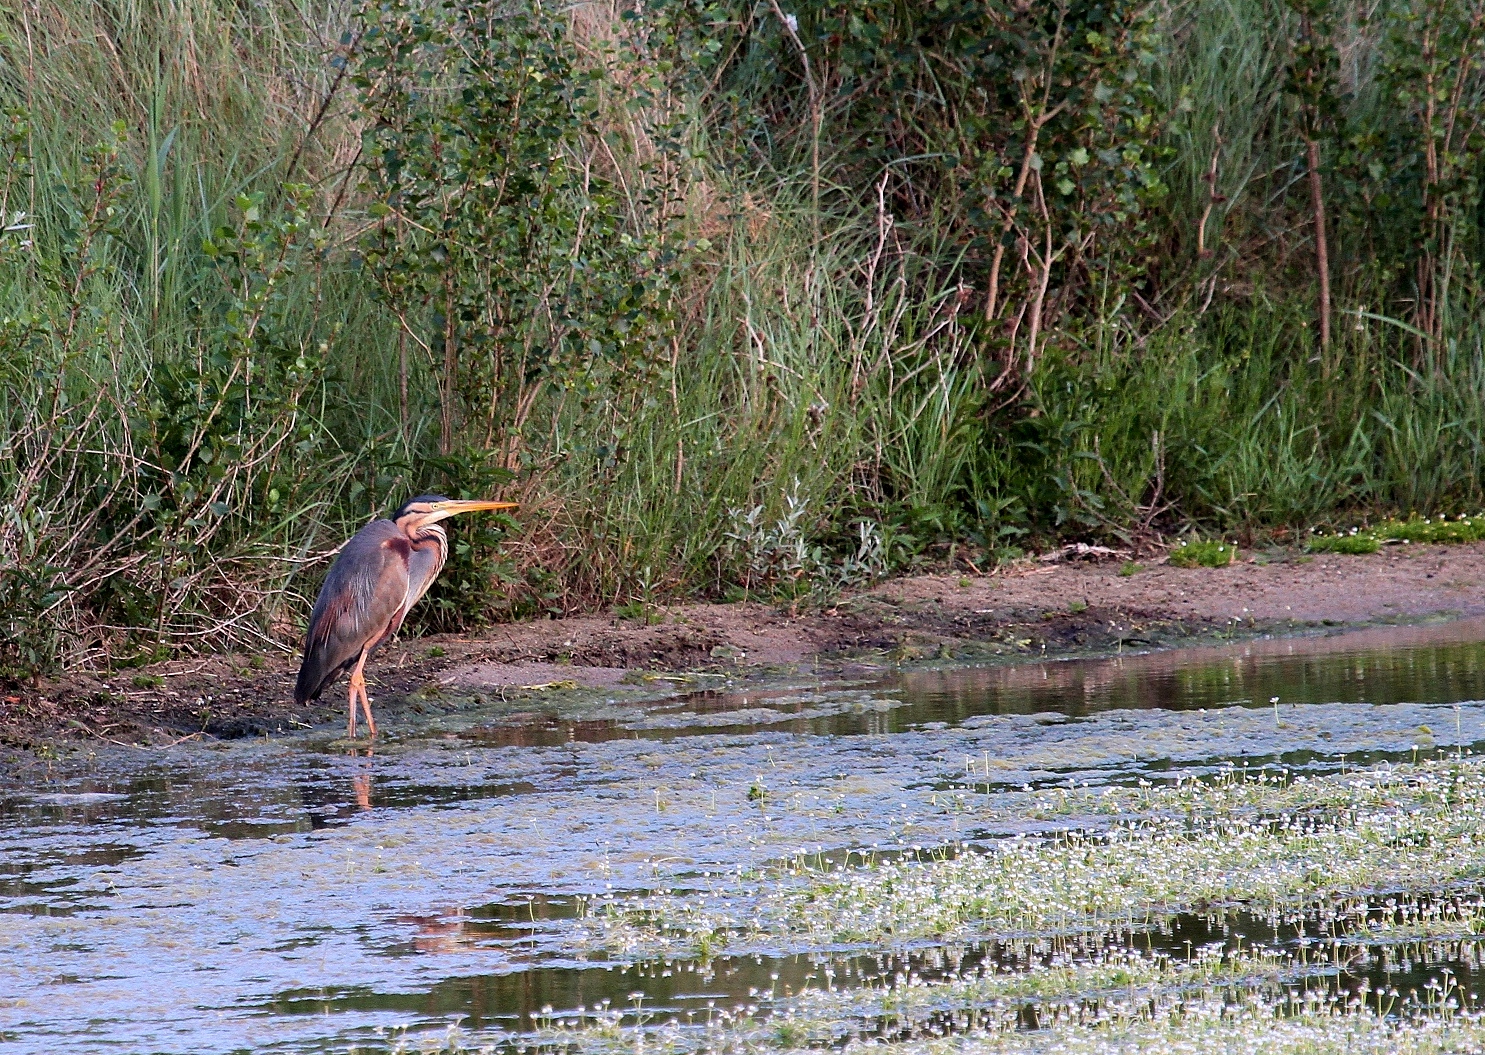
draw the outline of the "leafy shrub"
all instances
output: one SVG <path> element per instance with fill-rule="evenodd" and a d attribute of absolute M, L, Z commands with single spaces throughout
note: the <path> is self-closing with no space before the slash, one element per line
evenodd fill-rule
<path fill-rule="evenodd" d="M 192 354 L 182 355 L 157 333 L 152 356 L 139 355 L 118 303 L 130 304 L 127 269 L 133 255 L 120 219 L 134 183 L 127 169 L 125 128 L 116 126 L 106 141 L 85 151 L 77 168 L 65 173 L 54 214 L 33 224 L 23 212 L 0 233 L 0 296 L 7 301 L 0 327 L 0 423 L 15 440 L 0 449 L 0 597 L 8 614 L 0 625 L 0 678 L 35 677 L 88 650 L 156 658 L 160 640 L 206 635 L 242 643 L 260 640 L 293 562 L 256 575 L 239 574 L 269 523 L 283 529 L 299 520 L 307 481 L 325 482 L 323 450 L 334 443 L 308 411 L 323 383 L 323 357 L 334 327 L 313 312 L 320 272 L 309 263 L 323 247 L 323 230 L 310 221 L 310 192 L 287 184 L 271 211 L 259 195 L 241 194 L 200 251 L 199 290 L 175 338 L 188 340 Z M 8 167 L 0 176 L 0 208 L 19 197 L 30 165 L 30 140 L 19 117 L 12 115 Z M 129 629 L 113 636 L 99 624 Z"/>
<path fill-rule="evenodd" d="M 810 595 L 819 600 L 831 600 L 845 588 L 864 585 L 886 574 L 889 569 L 889 557 L 880 526 L 864 519 L 856 523 L 856 551 L 840 554 L 810 535 L 809 499 L 801 496 L 797 482 L 785 496 L 785 510 L 779 518 L 771 522 L 764 520 L 762 506 L 730 511 L 732 525 L 727 532 L 722 557 L 726 570 L 745 596 L 756 595 L 773 598 L 796 599 Z"/>
<path fill-rule="evenodd" d="M 652 202 L 624 201 L 611 166 L 596 157 L 603 133 L 598 124 L 604 68 L 581 59 L 566 22 L 534 0 L 428 4 L 409 0 L 387 0 L 362 7 L 365 30 L 351 67 L 368 127 L 363 142 L 373 227 L 360 241 L 361 256 L 404 334 L 436 360 L 440 392 L 440 454 L 449 455 L 458 444 L 505 451 L 508 467 L 520 465 L 526 422 L 553 392 L 575 399 L 586 412 L 602 416 L 669 362 L 675 253 Z"/>
<path fill-rule="evenodd" d="M 697 49 L 712 78 L 728 89 L 717 115 L 729 141 L 751 154 L 778 155 L 778 144 L 809 164 L 818 210 L 822 184 L 844 186 L 952 244 L 975 295 L 965 314 L 977 320 L 981 349 L 1000 365 L 989 386 L 1017 391 L 1042 353 L 1052 324 L 1073 304 L 1134 279 L 1151 239 L 1147 208 L 1164 193 L 1159 174 L 1161 118 L 1151 81 L 1164 44 L 1155 6 L 1139 0 L 1063 0 L 1037 4 L 947 0 L 925 5 L 873 0 L 844 5 L 821 0 L 793 3 L 782 22 L 749 3 L 695 4 L 687 0 L 657 4 L 661 17 L 709 27 L 712 47 Z"/>

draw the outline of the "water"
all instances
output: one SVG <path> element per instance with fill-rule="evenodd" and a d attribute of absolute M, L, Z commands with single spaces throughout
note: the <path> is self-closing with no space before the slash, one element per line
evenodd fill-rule
<path fill-rule="evenodd" d="M 1485 745 L 1485 623 L 1467 622 L 1106 659 L 923 671 L 830 684 L 802 683 L 749 692 L 697 692 L 645 703 L 613 696 L 393 730 L 372 755 L 337 748 L 330 730 L 277 739 L 126 750 L 9 773 L 0 789 L 0 1049 L 21 1051 L 306 1052 L 385 1049 L 397 1031 L 436 1036 L 456 1022 L 472 1043 L 530 1028 L 546 1009 L 633 1008 L 700 1021 L 720 1009 L 759 1008 L 807 988 L 871 989 L 902 975 L 944 979 L 983 969 L 1015 970 L 1100 948 L 1183 954 L 1203 945 L 1259 942 L 1305 961 L 1289 973 L 1304 984 L 1424 987 L 1443 967 L 1473 985 L 1481 951 L 1468 941 L 1310 948 L 1319 919 L 1271 920 L 1260 913 L 1184 916 L 1116 933 L 892 949 L 778 950 L 778 955 L 629 963 L 585 942 L 580 924 L 595 900 L 655 889 L 705 889 L 742 870 L 802 856 L 819 861 L 948 845 L 985 849 L 1007 835 L 1048 826 L 1005 808 L 988 824 L 937 807 L 945 794 L 1014 805 L 1023 788 L 1133 783 L 1215 773 L 1230 764 L 1316 773 Z M 1390 910 L 1364 898 L 1345 907 L 1354 915 Z"/>

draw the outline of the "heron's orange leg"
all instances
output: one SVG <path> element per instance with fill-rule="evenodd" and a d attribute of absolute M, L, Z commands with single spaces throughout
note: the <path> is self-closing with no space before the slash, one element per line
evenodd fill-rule
<path fill-rule="evenodd" d="M 358 696 L 365 715 L 369 731 L 369 736 L 374 739 L 376 735 L 376 727 L 372 714 L 364 677 L 364 668 L 368 655 L 364 651 L 350 675 L 349 700 L 348 737 L 354 740 L 356 729 L 356 712 Z"/>

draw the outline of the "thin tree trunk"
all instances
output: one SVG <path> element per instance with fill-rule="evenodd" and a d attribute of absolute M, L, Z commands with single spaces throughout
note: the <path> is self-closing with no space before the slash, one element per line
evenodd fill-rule
<path fill-rule="evenodd" d="M 446 455 L 452 451 L 454 426 L 453 415 L 456 386 L 457 360 L 456 326 L 454 315 L 454 298 L 451 280 L 446 279 L 444 355 L 442 390 L 440 453 Z"/>
<path fill-rule="evenodd" d="M 820 236 L 820 143 L 822 119 L 820 88 L 817 84 L 807 49 L 797 31 L 797 22 L 784 13 L 777 0 L 771 0 L 771 5 L 778 20 L 794 44 L 800 56 L 808 92 L 812 136 L 811 149 L 812 227 L 814 244 L 811 251 L 812 255 L 819 250 Z"/>
<path fill-rule="evenodd" d="M 678 394 L 677 378 L 679 359 L 679 339 L 673 335 L 671 339 L 672 350 L 670 376 L 670 391 L 676 426 L 676 462 L 674 480 L 674 493 L 678 495 L 681 491 L 685 464 L 684 443 L 684 430 L 682 425 Z"/>
<path fill-rule="evenodd" d="M 999 277 L 1004 255 L 1004 240 L 1014 223 L 1014 216 L 1007 212 L 995 247 L 987 287 L 984 315 L 987 322 L 994 319 L 998 305 Z M 1028 180 L 1040 130 L 1044 122 L 1029 118 L 1029 133 L 1025 145 L 1017 181 L 1012 194 L 1013 203 L 1021 198 Z"/>
<path fill-rule="evenodd" d="M 1319 279 L 1319 325 L 1322 350 L 1329 350 L 1331 339 L 1331 305 L 1327 239 L 1322 179 L 1320 173 L 1319 144 L 1312 138 L 1306 138 L 1309 180 L 1314 220 L 1317 268 Z"/>
<path fill-rule="evenodd" d="M 1438 145 L 1435 134 L 1438 91 L 1434 63 L 1437 39 L 1432 33 L 1424 32 L 1422 54 L 1428 70 L 1424 85 L 1426 104 L 1423 123 L 1425 174 L 1424 196 L 1425 210 L 1425 244 L 1438 233 L 1438 204 L 1436 192 L 1440 176 Z M 1418 328 L 1429 337 L 1437 336 L 1437 309 L 1435 284 L 1437 261 L 1433 252 L 1424 252 L 1418 263 Z M 1419 340 L 1419 362 L 1432 351 L 1426 341 Z"/>
<path fill-rule="evenodd" d="M 398 340 L 398 352 L 399 360 L 398 367 L 400 424 L 403 440 L 407 442 L 409 429 L 408 380 L 409 366 L 408 362 L 407 339 L 405 329 L 399 327 Z"/>

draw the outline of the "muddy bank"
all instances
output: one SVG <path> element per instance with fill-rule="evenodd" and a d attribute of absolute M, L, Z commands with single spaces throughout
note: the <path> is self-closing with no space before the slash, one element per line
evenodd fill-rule
<path fill-rule="evenodd" d="M 383 721 L 462 706 L 472 697 L 535 698 L 556 688 L 629 686 L 658 688 L 704 674 L 736 679 L 793 671 L 854 673 L 920 660 L 970 661 L 1123 648 L 1146 649 L 1206 635 L 1485 614 L 1485 545 L 1445 546 L 1393 546 L 1373 555 L 1304 557 L 1279 551 L 1246 555 L 1242 563 L 1219 569 L 1029 562 L 984 575 L 937 574 L 902 578 L 846 598 L 829 610 L 791 611 L 758 603 L 661 605 L 639 618 L 591 615 L 496 627 L 477 635 L 405 639 L 386 649 L 368 671 L 372 694 Z M 193 736 L 226 738 L 263 735 L 342 720 L 345 703 L 339 687 L 305 709 L 293 706 L 291 691 L 297 655 L 203 657 L 105 676 L 77 674 L 0 698 L 0 743 L 15 749 L 103 741 L 156 744 Z"/>

